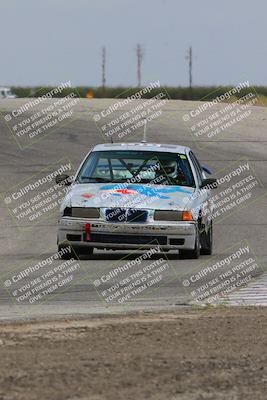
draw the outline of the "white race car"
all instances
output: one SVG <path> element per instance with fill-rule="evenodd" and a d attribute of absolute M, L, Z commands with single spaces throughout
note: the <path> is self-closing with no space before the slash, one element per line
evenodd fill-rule
<path fill-rule="evenodd" d="M 88 153 L 71 182 L 67 175 L 57 175 L 56 183 L 70 185 L 69 190 L 61 206 L 58 234 L 58 243 L 59 251 L 71 244 L 75 256 L 82 254 L 93 254 L 93 248 L 119 250 L 124 249 L 146 249 L 158 246 L 164 251 L 179 250 L 180 257 L 187 258 L 198 258 L 200 254 L 212 254 L 212 205 L 210 199 L 210 190 L 216 186 L 216 179 L 207 179 L 206 173 L 211 174 L 207 167 L 202 167 L 190 148 L 182 146 L 144 143 L 118 143 L 97 145 Z"/>

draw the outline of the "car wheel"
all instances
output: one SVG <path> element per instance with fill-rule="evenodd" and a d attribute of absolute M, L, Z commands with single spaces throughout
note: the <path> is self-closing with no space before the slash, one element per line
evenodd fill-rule
<path fill-rule="evenodd" d="M 180 259 L 198 259 L 200 255 L 200 242 L 199 233 L 197 232 L 196 240 L 195 244 L 195 248 L 192 250 L 179 250 L 179 253 Z"/>
<path fill-rule="evenodd" d="M 213 237 L 213 233 L 212 222 L 211 220 L 210 226 L 208 232 L 202 232 L 200 240 L 201 244 L 200 254 L 205 255 L 211 255 L 212 253 Z"/>

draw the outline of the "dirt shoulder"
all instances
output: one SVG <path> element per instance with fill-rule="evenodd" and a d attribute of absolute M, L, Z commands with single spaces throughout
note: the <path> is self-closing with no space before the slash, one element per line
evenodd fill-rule
<path fill-rule="evenodd" d="M 267 356 L 266 352 L 267 334 L 267 308 L 208 308 L 200 310 L 181 310 L 166 314 L 140 314 L 131 316 L 97 317 L 81 320 L 19 324 L 0 324 L 0 400 L 34 399 L 73 400 L 98 400 L 153 399 L 157 400 L 230 399 L 266 399 L 267 385 Z"/>

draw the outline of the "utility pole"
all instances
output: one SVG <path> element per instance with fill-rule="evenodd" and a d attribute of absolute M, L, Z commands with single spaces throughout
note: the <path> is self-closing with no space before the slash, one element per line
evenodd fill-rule
<path fill-rule="evenodd" d="M 193 53 L 192 46 L 190 46 L 189 49 L 188 54 L 186 58 L 189 62 L 188 67 L 189 65 L 189 86 L 190 98 L 192 101 L 193 84 L 192 73 L 193 57 Z"/>
<path fill-rule="evenodd" d="M 102 50 L 102 86 L 103 92 L 105 92 L 106 84 L 106 47 L 103 47 Z"/>
<path fill-rule="evenodd" d="M 137 54 L 137 71 L 138 87 L 141 87 L 141 66 L 144 54 L 143 51 L 142 46 L 139 44 L 137 44 L 136 52 Z"/>

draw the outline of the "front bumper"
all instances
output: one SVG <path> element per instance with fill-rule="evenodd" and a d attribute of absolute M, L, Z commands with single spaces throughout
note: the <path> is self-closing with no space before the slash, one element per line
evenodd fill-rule
<path fill-rule="evenodd" d="M 62 243 L 66 241 L 70 242 L 74 247 L 93 247 L 101 249 L 146 249 L 159 246 L 164 250 L 190 249 L 194 249 L 196 240 L 197 227 L 195 222 L 189 222 L 181 221 L 169 222 L 155 221 L 153 223 L 112 223 L 99 220 L 66 217 L 62 217 L 59 222 L 58 237 L 58 242 Z M 90 224 L 91 228 L 90 235 L 90 241 L 86 240 L 86 235 L 84 229 L 84 224 Z"/>

